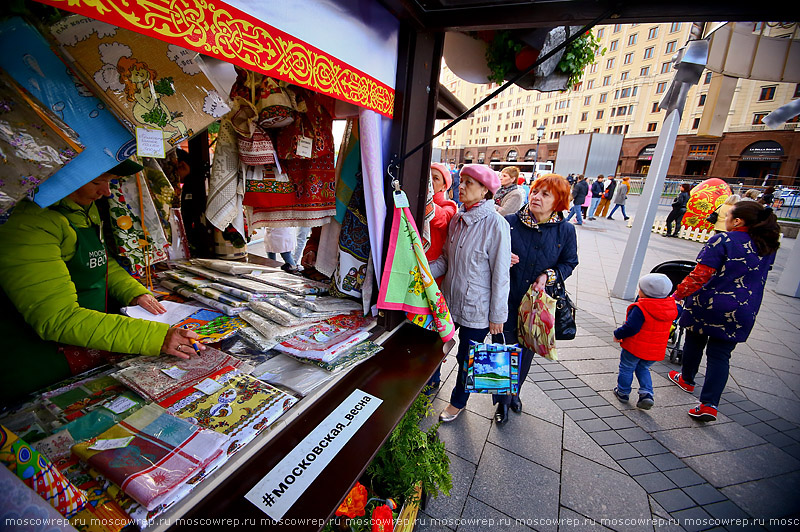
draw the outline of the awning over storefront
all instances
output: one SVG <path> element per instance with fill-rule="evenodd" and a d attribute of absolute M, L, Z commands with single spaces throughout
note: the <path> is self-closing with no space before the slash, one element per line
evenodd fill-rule
<path fill-rule="evenodd" d="M 298 0 L 291 2 L 257 2 L 253 0 L 208 3 L 201 0 L 186 0 L 179 10 L 170 4 L 153 2 L 128 2 L 124 0 L 107 0 L 103 2 L 88 0 L 36 0 L 42 3 L 73 12 L 164 41 L 346 101 L 392 118 L 394 103 L 394 82 L 397 59 L 397 39 L 399 24 L 395 18 L 379 5 L 371 2 L 350 3 L 330 0 Z M 264 22 L 273 20 L 280 28 Z"/>
<path fill-rule="evenodd" d="M 656 145 L 655 144 L 651 144 L 646 146 L 639 152 L 638 156 L 638 160 L 652 160 L 653 154 L 654 154 Z"/>
<path fill-rule="evenodd" d="M 783 148 L 778 142 L 770 140 L 763 140 L 751 144 L 741 152 L 741 160 L 779 161 L 784 154 Z"/>

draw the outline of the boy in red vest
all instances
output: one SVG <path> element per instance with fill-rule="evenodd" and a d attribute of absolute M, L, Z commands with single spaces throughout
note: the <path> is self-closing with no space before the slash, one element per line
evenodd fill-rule
<path fill-rule="evenodd" d="M 622 347 L 619 368 L 618 383 L 613 392 L 621 402 L 628 402 L 634 373 L 639 383 L 639 399 L 636 407 L 647 410 L 654 406 L 653 387 L 649 369 L 655 362 L 664 359 L 671 325 L 678 315 L 677 305 L 674 299 L 669 296 L 673 289 L 672 282 L 665 274 L 648 274 L 639 279 L 638 300 L 628 307 L 625 322 L 614 333 L 614 341 L 620 343 Z"/>

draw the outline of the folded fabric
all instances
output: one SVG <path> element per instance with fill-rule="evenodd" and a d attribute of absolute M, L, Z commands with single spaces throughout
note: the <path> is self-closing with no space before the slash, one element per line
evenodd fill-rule
<path fill-rule="evenodd" d="M 241 343 L 248 347 L 245 354 L 248 357 L 250 352 L 255 352 L 261 354 L 272 349 L 272 348 L 277 342 L 266 337 L 258 331 L 255 327 L 250 326 L 239 330 L 240 343 Z M 237 356 L 237 357 L 242 358 L 242 354 L 226 348 L 226 351 Z"/>
<path fill-rule="evenodd" d="M 322 320 L 329 316 L 316 316 L 312 315 L 305 317 L 299 317 L 275 306 L 268 302 L 252 301 L 249 304 L 250 309 L 260 315 L 271 320 L 280 325 L 287 327 L 291 327 L 301 325 L 309 325 Z"/>
<path fill-rule="evenodd" d="M 369 340 L 365 340 L 347 351 L 332 361 L 328 362 L 290 355 L 288 355 L 303 363 L 316 366 L 333 373 L 339 372 L 359 364 L 381 351 L 383 347 Z M 253 374 L 257 374 L 258 366 L 253 370 Z"/>
<path fill-rule="evenodd" d="M 86 466 L 75 457 L 68 454 L 64 458 L 55 463 L 63 475 L 86 494 L 89 503 L 79 512 L 70 519 L 70 523 L 82 532 L 119 532 L 133 521 L 113 499 L 101 482 L 92 477 L 87 471 Z"/>
<path fill-rule="evenodd" d="M 277 294 L 269 293 L 257 293 L 237 288 L 221 283 L 212 283 L 210 287 L 244 301 L 263 300 Z"/>
<path fill-rule="evenodd" d="M 283 326 L 255 312 L 247 310 L 241 313 L 239 317 L 243 319 L 253 327 L 259 333 L 263 336 L 262 345 L 269 345 L 270 349 L 280 341 L 292 335 L 297 331 L 301 330 L 308 326 L 308 322 L 292 326 Z M 247 335 L 242 337 L 247 339 Z"/>
<path fill-rule="evenodd" d="M 375 324 L 374 320 L 355 316 L 350 320 L 344 320 L 340 317 L 313 325 L 289 338 L 282 341 L 275 346 L 275 350 L 305 358 L 331 362 L 370 336 L 369 329 Z"/>
<path fill-rule="evenodd" d="M 197 355 L 185 360 L 167 356 L 153 357 L 142 356 L 125 362 L 128 366 L 113 374 L 115 378 L 143 396 L 155 401 L 160 401 L 177 392 L 193 386 L 225 366 L 240 368 L 246 373 L 252 369 L 250 365 L 217 349 L 208 347 Z"/>
<path fill-rule="evenodd" d="M 286 300 L 315 312 L 333 312 L 337 314 L 347 313 L 362 310 L 362 303 L 357 301 L 327 296 L 299 296 L 292 294 L 286 294 L 281 296 Z"/>
<path fill-rule="evenodd" d="M 277 272 L 273 273 L 264 273 L 256 275 L 246 274 L 242 276 L 243 278 L 266 284 L 271 286 L 280 288 L 286 291 L 299 295 L 305 295 L 326 294 L 330 286 L 326 283 L 306 279 L 290 274 L 282 272 Z"/>
<path fill-rule="evenodd" d="M 185 319 L 175 324 L 174 327 L 180 327 L 189 329 L 194 331 L 201 337 L 199 342 L 206 343 L 215 343 L 231 336 L 236 333 L 237 330 L 247 326 L 247 323 L 239 318 L 224 315 L 222 311 L 207 309 L 201 309 L 196 312 Z"/>
<path fill-rule="evenodd" d="M 231 437 L 226 454 L 231 455 L 269 426 L 296 403 L 297 399 L 232 367 L 225 367 L 211 375 L 201 383 L 193 388 L 188 388 L 163 400 L 158 403 L 173 414 L 203 428 L 209 429 Z"/>
<path fill-rule="evenodd" d="M 47 457 L 35 450 L 27 443 L 5 427 L 0 424 L 0 462 L 17 475 L 26 485 L 37 493 L 62 515 L 68 518 L 74 515 L 86 506 L 88 502 L 86 495 L 68 480 L 62 474 L 50 461 Z"/>
<path fill-rule="evenodd" d="M 42 525 L 34 527 L 33 525 L 26 526 L 23 530 L 34 531 L 44 531 L 51 532 L 59 530 L 75 532 L 75 528 L 64 522 L 64 518 L 38 494 L 18 479 L 15 474 L 3 467 L 0 467 L 0 491 L 3 495 L 0 499 L 0 518 L 7 522 L 49 523 L 49 525 Z"/>
<path fill-rule="evenodd" d="M 324 310 L 313 310 L 281 296 L 274 296 L 265 299 L 266 302 L 299 318 L 318 317 L 318 318 L 334 316 L 341 313 L 340 311 Z"/>
<path fill-rule="evenodd" d="M 196 288 L 210 285 L 212 281 L 211 279 L 204 277 L 182 270 L 169 270 L 165 272 L 166 276 L 171 278 L 180 283 Z"/>
<path fill-rule="evenodd" d="M 251 274 L 262 271 L 273 272 L 280 271 L 278 267 L 268 266 L 250 263 L 246 263 L 216 259 L 191 259 L 191 264 L 233 275 Z"/>
<path fill-rule="evenodd" d="M 172 415 L 157 405 L 149 404 L 97 437 L 73 447 L 73 453 L 118 486 L 135 500 L 149 510 L 164 502 L 193 475 L 221 455 L 229 439 L 222 434 L 201 428 Z"/>
<path fill-rule="evenodd" d="M 280 354 L 275 357 L 256 367 L 252 375 L 263 381 L 288 388 L 304 396 L 321 384 L 333 378 L 333 374 L 321 368 L 304 364 L 286 355 Z"/>

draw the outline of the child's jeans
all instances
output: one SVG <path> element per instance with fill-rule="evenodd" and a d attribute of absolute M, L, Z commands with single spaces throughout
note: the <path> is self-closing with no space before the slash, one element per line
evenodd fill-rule
<path fill-rule="evenodd" d="M 618 381 L 617 387 L 620 394 L 627 395 L 631 394 L 632 387 L 633 375 L 635 374 L 639 383 L 639 395 L 654 395 L 653 386 L 650 372 L 650 368 L 655 361 L 644 360 L 636 356 L 622 348 L 620 357 Z"/>

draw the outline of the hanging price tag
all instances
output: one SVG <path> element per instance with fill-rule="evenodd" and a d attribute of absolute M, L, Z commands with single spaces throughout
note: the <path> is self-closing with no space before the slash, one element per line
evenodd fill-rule
<path fill-rule="evenodd" d="M 222 388 L 222 384 L 208 377 L 193 387 L 207 395 L 211 395 L 216 392 Z"/>
<path fill-rule="evenodd" d="M 396 191 L 393 193 L 394 203 L 396 208 L 408 208 L 409 206 L 408 198 L 403 191 Z"/>
<path fill-rule="evenodd" d="M 137 126 L 136 133 L 137 155 L 143 157 L 165 158 L 165 153 L 163 135 L 162 130 L 142 127 Z"/>
<path fill-rule="evenodd" d="M 302 136 L 298 138 L 296 154 L 300 157 L 305 158 L 311 158 L 312 154 L 313 143 L 311 138 Z"/>
<path fill-rule="evenodd" d="M 134 439 L 134 435 L 129 437 L 110 439 L 104 439 L 98 440 L 88 449 L 101 451 L 120 448 L 125 447 Z"/>

